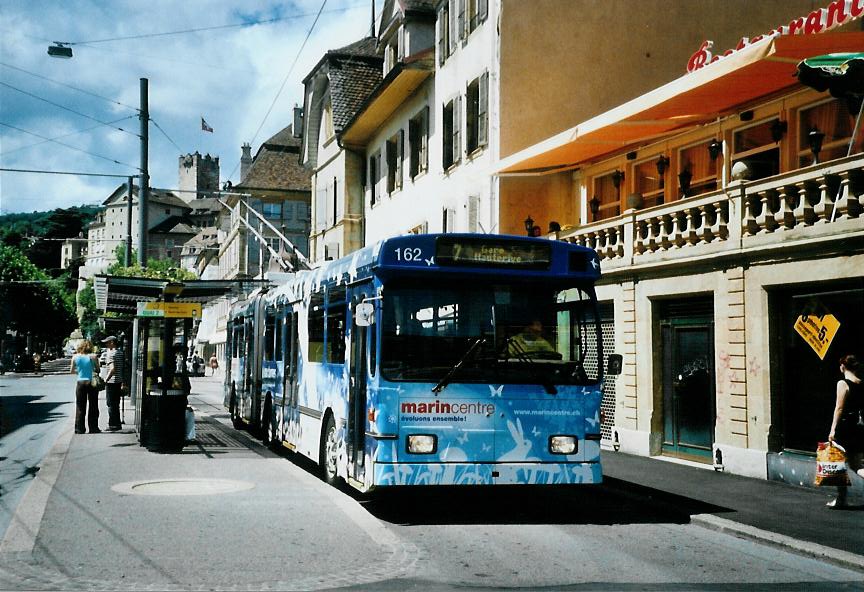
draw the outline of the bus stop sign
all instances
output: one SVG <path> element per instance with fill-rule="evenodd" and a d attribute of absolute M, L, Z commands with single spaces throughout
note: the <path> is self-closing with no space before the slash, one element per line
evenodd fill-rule
<path fill-rule="evenodd" d="M 137 317 L 186 318 L 201 319 L 202 305 L 199 303 L 170 302 L 153 301 L 149 302 L 137 302 Z"/>

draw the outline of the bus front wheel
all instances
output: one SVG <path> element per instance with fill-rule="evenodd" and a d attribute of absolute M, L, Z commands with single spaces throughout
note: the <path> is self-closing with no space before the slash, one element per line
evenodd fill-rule
<path fill-rule="evenodd" d="M 320 448 L 319 461 L 322 477 L 329 485 L 337 485 L 337 465 L 338 443 L 336 427 L 332 416 L 328 416 L 322 436 Z"/>

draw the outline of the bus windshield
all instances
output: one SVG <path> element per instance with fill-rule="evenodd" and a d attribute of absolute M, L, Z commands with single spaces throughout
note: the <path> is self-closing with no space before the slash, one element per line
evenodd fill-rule
<path fill-rule="evenodd" d="M 600 334 L 596 310 L 596 301 L 591 292 L 578 288 L 561 289 L 538 284 L 466 282 L 453 283 L 405 282 L 388 284 L 383 291 L 381 371 L 384 378 L 393 381 L 429 381 L 437 383 L 464 382 L 577 385 L 595 384 L 601 376 L 598 360 Z"/>

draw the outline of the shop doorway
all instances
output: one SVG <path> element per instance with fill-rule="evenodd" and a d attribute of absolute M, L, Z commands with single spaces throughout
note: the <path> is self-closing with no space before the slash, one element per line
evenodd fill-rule
<path fill-rule="evenodd" d="M 843 355 L 854 354 L 860 357 L 864 352 L 864 280 L 850 282 L 825 283 L 775 292 L 770 295 L 769 305 L 772 312 L 771 341 L 774 354 L 771 373 L 772 381 L 772 424 L 768 447 L 774 452 L 787 451 L 814 455 L 818 442 L 826 440 L 830 428 L 836 395 L 836 384 L 840 377 L 838 360 Z M 801 314 L 832 315 L 840 324 L 822 359 L 816 352 L 794 329 L 796 321 Z"/>
<path fill-rule="evenodd" d="M 711 463 L 712 446 L 714 438 L 715 410 L 715 398 L 713 301 L 710 297 L 684 301 L 662 302 L 660 307 L 663 401 L 663 431 L 662 454 Z"/>

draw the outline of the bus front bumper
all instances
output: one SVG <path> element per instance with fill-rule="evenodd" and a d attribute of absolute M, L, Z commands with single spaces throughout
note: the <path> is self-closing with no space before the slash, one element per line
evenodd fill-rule
<path fill-rule="evenodd" d="M 567 463 L 374 463 L 374 487 L 390 486 L 457 485 L 504 485 L 527 484 L 553 485 L 578 484 L 598 484 L 602 482 L 602 469 L 599 462 L 571 462 Z"/>

